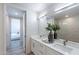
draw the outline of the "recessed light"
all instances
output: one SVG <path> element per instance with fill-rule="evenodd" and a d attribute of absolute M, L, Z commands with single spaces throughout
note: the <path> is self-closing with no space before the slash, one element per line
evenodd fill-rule
<path fill-rule="evenodd" d="M 65 15 L 65 17 L 70 17 L 67 15 Z"/>

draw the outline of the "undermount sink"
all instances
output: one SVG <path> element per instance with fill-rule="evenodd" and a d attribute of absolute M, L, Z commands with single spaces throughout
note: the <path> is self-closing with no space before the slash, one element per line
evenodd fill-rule
<path fill-rule="evenodd" d="M 62 45 L 58 44 L 55 44 L 54 47 L 56 47 L 56 48 L 61 50 L 67 53 L 70 53 L 73 49 L 67 46 Z"/>

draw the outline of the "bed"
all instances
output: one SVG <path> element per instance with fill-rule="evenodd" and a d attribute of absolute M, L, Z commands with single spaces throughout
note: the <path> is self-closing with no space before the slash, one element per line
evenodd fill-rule
<path fill-rule="evenodd" d="M 16 40 L 20 39 L 20 34 L 14 33 L 12 33 L 11 36 L 11 40 Z"/>

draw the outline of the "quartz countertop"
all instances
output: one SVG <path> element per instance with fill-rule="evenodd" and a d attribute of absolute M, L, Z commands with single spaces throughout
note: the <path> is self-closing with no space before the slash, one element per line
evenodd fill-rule
<path fill-rule="evenodd" d="M 79 43 L 73 42 L 72 41 L 69 41 L 66 43 L 66 46 L 63 45 L 63 42 L 64 40 L 63 39 L 55 39 L 53 43 L 49 43 L 47 38 L 44 38 L 42 37 L 41 39 L 38 35 L 33 35 L 33 36 L 31 36 L 32 39 L 37 41 L 49 47 L 49 48 L 56 50 L 58 52 L 62 53 L 63 55 L 79 55 Z M 58 47 L 56 47 L 56 45 L 60 45 L 59 49 Z M 68 47 L 68 49 L 65 49 L 66 47 Z M 69 49 L 69 50 L 68 50 Z"/>

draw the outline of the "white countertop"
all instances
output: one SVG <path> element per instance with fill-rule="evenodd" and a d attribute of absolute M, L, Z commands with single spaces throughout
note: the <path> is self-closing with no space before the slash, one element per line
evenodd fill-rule
<path fill-rule="evenodd" d="M 48 43 L 48 41 L 46 41 L 47 40 L 47 38 L 40 38 L 39 36 L 36 35 L 31 36 L 32 39 L 36 40 L 36 41 L 38 41 L 43 44 L 49 47 L 49 48 L 56 50 L 57 52 L 59 52 L 65 55 L 79 55 L 79 43 L 73 42 L 72 41 L 68 41 L 65 47 L 65 46 L 62 44 L 64 40 L 63 39 L 55 39 L 53 43 Z M 61 48 L 62 46 L 63 48 L 68 47 L 70 49 L 66 51 L 66 49 L 63 49 Z M 59 44 L 60 46 L 59 48 L 58 47 L 56 47 L 56 43 L 57 45 Z M 44 39 L 46 39 L 45 41 L 47 42 L 43 42 L 44 41 Z"/>

